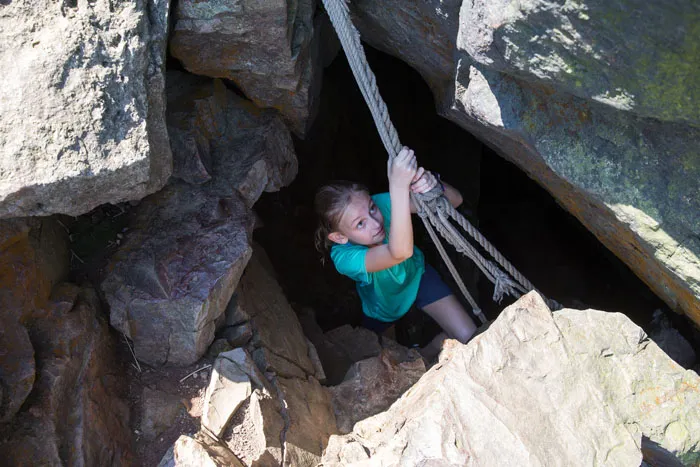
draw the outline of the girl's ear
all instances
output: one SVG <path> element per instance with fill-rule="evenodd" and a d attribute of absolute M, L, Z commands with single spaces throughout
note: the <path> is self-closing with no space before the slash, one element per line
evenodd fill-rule
<path fill-rule="evenodd" d="M 328 234 L 328 239 L 333 242 L 339 244 L 346 244 L 348 241 L 348 237 L 339 232 L 330 232 L 332 233 Z"/>

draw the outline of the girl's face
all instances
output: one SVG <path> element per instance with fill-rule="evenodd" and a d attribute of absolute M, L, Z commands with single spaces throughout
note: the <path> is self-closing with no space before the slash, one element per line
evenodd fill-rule
<path fill-rule="evenodd" d="M 329 234 L 329 238 L 332 242 L 343 244 L 349 241 L 356 244 L 371 246 L 382 243 L 386 235 L 384 227 L 384 219 L 379 209 L 374 203 L 367 192 L 357 193 L 352 195 L 350 204 L 346 207 L 341 217 L 338 227 L 338 231 Z"/>

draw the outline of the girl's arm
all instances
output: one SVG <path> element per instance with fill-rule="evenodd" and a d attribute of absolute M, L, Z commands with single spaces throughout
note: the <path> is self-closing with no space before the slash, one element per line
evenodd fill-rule
<path fill-rule="evenodd" d="M 463 202 L 463 198 L 460 192 L 456 189 L 447 183 L 443 181 L 445 191 L 445 195 L 450 202 L 453 207 L 456 208 L 460 206 Z"/>
<path fill-rule="evenodd" d="M 420 167 L 417 172 L 411 185 L 411 191 L 415 193 L 424 193 L 431 190 L 433 188 L 438 184 L 437 178 L 429 171 L 427 171 Z M 463 198 L 460 192 L 449 184 L 442 182 L 444 186 L 444 194 L 450 202 L 452 206 L 456 208 L 463 203 Z M 417 211 L 416 207 L 411 202 L 411 212 L 416 213 Z"/>
<path fill-rule="evenodd" d="M 390 160 L 388 166 L 389 189 L 391 202 L 391 227 L 389 233 L 388 243 L 372 247 L 367 252 L 365 259 L 365 265 L 367 272 L 374 272 L 387 269 L 406 260 L 413 255 L 413 236 L 409 190 L 410 185 L 416 173 L 417 165 L 414 152 L 404 147 L 394 160 Z"/>

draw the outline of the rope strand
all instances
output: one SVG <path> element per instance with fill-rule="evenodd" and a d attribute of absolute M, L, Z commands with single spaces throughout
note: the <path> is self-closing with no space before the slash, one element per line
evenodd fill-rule
<path fill-rule="evenodd" d="M 494 285 L 494 300 L 499 302 L 506 293 L 518 298 L 519 294 L 536 289 L 497 249 L 454 208 L 444 196 L 441 188 L 437 187 L 429 193 L 410 195 L 432 240 L 458 286 L 480 320 L 485 323 L 485 318 L 475 300 L 470 295 L 435 231 L 439 232 L 456 250 L 471 259 Z M 390 158 L 396 157 L 402 147 L 396 130 L 390 118 L 386 104 L 381 97 L 376 82 L 376 78 L 367 61 L 361 42 L 359 33 L 350 20 L 348 5 L 342 0 L 322 0 L 338 36 L 361 92 L 368 106 L 383 144 Z M 505 271 L 501 270 L 495 263 L 486 260 L 457 230 L 451 223 L 449 217 L 453 220 L 490 254 Z M 557 309 L 561 306 L 554 301 L 545 299 L 551 309 Z"/>

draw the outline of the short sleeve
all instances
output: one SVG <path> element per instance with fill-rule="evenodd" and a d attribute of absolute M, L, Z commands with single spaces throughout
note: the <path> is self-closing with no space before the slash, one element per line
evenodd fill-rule
<path fill-rule="evenodd" d="M 366 270 L 365 259 L 368 248 L 366 246 L 346 244 L 344 245 L 333 245 L 330 256 L 338 272 L 349 277 L 355 281 L 365 284 L 370 282 L 371 277 Z"/>
<path fill-rule="evenodd" d="M 385 225 L 390 225 L 391 217 L 391 202 L 389 193 L 380 193 L 372 196 L 372 199 L 382 214 L 385 220 Z"/>

